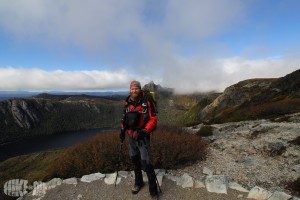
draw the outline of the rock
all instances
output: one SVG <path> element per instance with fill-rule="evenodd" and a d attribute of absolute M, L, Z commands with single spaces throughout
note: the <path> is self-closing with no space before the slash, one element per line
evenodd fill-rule
<path fill-rule="evenodd" d="M 66 184 L 72 184 L 76 185 L 78 183 L 77 178 L 73 177 L 75 178 L 71 178 L 63 180 L 62 184 L 63 183 Z"/>
<path fill-rule="evenodd" d="M 61 180 L 63 179 L 57 178 L 53 178 L 53 179 L 46 183 L 47 187 L 47 189 L 52 189 L 59 185 L 61 185 L 63 181 Z"/>
<path fill-rule="evenodd" d="M 119 170 L 118 175 L 124 178 L 127 178 L 130 174 L 130 172 L 126 171 L 120 171 Z"/>
<path fill-rule="evenodd" d="M 114 183 L 119 184 L 121 180 L 121 177 L 117 177 L 117 173 L 116 172 L 111 174 L 106 174 L 106 177 L 104 178 L 104 182 L 109 185 L 116 184 Z"/>
<path fill-rule="evenodd" d="M 226 176 L 222 175 L 212 175 L 214 176 L 210 176 L 206 177 L 205 184 L 208 192 L 221 193 L 227 194 L 228 184 L 228 180 Z"/>
<path fill-rule="evenodd" d="M 229 188 L 242 192 L 248 192 L 250 191 L 246 189 L 242 187 L 242 186 L 235 182 L 230 181 L 229 184 Z"/>
<path fill-rule="evenodd" d="M 264 148 L 268 155 L 273 156 L 275 156 L 283 154 L 283 153 L 286 149 L 286 147 L 283 143 L 279 142 L 274 142 L 276 143 L 268 143 L 267 146 L 264 147 Z"/>
<path fill-rule="evenodd" d="M 264 189 L 257 186 L 256 186 L 252 188 L 249 193 L 247 197 L 247 198 L 259 200 L 267 200 L 271 195 L 272 194 L 268 191 Z"/>
<path fill-rule="evenodd" d="M 197 178 L 194 180 L 194 188 L 205 188 L 205 177 L 203 176 L 201 176 Z"/>
<path fill-rule="evenodd" d="M 214 174 L 213 173 L 209 168 L 205 167 L 203 169 L 203 174 L 210 175 Z"/>
<path fill-rule="evenodd" d="M 175 182 L 178 183 L 180 179 L 179 177 L 171 175 L 165 175 L 166 178 Z M 178 185 L 178 184 L 177 183 L 177 185 Z"/>
<path fill-rule="evenodd" d="M 162 175 L 158 175 L 156 176 L 159 186 L 162 186 L 162 181 L 164 176 Z"/>
<path fill-rule="evenodd" d="M 34 196 L 44 196 L 46 194 L 47 188 L 47 184 L 45 183 L 41 183 L 39 184 L 35 187 L 34 188 L 32 194 Z"/>
<path fill-rule="evenodd" d="M 183 188 L 192 187 L 193 187 L 194 183 L 193 177 L 190 176 L 186 173 L 184 173 L 181 177 L 181 185 Z"/>
<path fill-rule="evenodd" d="M 88 182 L 88 183 L 93 181 L 105 178 L 105 174 L 99 173 L 93 173 L 95 174 L 85 175 L 81 178 L 82 183 L 83 182 Z"/>
<path fill-rule="evenodd" d="M 292 196 L 289 195 L 283 192 L 275 191 L 268 200 L 289 200 Z"/>
<path fill-rule="evenodd" d="M 166 174 L 166 170 L 164 169 L 155 169 L 155 174 L 158 175 L 165 175 Z"/>
<path fill-rule="evenodd" d="M 292 170 L 300 174 L 300 163 L 299 165 L 295 165 Z"/>
<path fill-rule="evenodd" d="M 80 194 L 77 196 L 77 200 L 80 200 L 83 196 Z"/>

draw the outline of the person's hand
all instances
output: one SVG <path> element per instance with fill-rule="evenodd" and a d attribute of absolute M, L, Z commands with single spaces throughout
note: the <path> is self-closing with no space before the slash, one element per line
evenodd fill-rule
<path fill-rule="evenodd" d="M 125 134 L 126 130 L 125 129 L 121 129 L 119 136 L 119 137 L 122 144 L 125 139 Z"/>
<path fill-rule="evenodd" d="M 139 130 L 137 135 L 136 138 L 137 141 L 142 140 L 147 136 L 150 134 L 144 129 L 140 129 L 142 130 Z"/>

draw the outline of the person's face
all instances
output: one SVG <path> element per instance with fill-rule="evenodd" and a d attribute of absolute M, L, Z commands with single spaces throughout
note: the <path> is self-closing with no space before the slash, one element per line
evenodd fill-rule
<path fill-rule="evenodd" d="M 142 90 L 138 87 L 133 86 L 133 87 L 130 88 L 130 94 L 133 99 L 137 98 L 139 95 L 141 91 Z"/>

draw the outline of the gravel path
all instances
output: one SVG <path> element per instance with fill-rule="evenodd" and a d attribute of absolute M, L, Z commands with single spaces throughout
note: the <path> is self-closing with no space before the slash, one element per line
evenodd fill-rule
<path fill-rule="evenodd" d="M 85 200 L 101 199 L 105 200 L 108 199 L 121 200 L 148 199 L 152 199 L 149 194 L 148 189 L 148 184 L 146 183 L 139 193 L 135 195 L 131 194 L 131 188 L 133 184 L 133 178 L 129 177 L 125 179 L 123 177 L 121 183 L 116 186 L 112 185 L 108 185 L 104 183 L 104 181 L 100 180 L 89 183 L 80 182 L 76 185 L 69 185 L 63 184 L 55 188 L 48 191 L 42 200 L 51 200 L 55 199 L 60 200 L 72 200 L 76 199 Z M 186 199 L 191 200 L 195 199 L 218 200 L 227 200 L 242 199 L 246 199 L 248 193 L 243 193 L 233 190 L 229 189 L 227 195 L 225 194 L 210 193 L 205 190 L 207 189 L 184 188 L 177 186 L 175 182 L 164 178 L 161 190 L 162 188 L 162 193 L 160 193 L 159 199 L 173 200 Z M 27 194 L 26 200 L 36 199 L 31 196 Z"/>

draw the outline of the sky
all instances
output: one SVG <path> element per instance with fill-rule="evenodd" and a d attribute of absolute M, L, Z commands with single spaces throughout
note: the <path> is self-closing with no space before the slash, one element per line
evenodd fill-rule
<path fill-rule="evenodd" d="M 227 87 L 240 81 L 253 78 L 275 78 L 282 77 L 300 68 L 300 1 L 295 0 L 161 0 L 60 0 L 0 0 L 0 91 L 18 90 L 43 91 L 59 90 L 66 91 L 89 91 L 128 90 L 130 81 L 139 80 L 143 84 L 153 81 L 165 87 L 174 88 L 176 92 L 183 93 L 217 91 L 221 92 Z"/>

